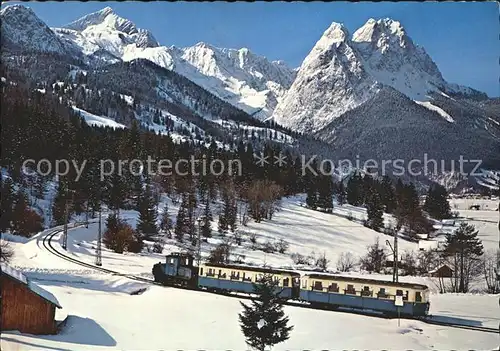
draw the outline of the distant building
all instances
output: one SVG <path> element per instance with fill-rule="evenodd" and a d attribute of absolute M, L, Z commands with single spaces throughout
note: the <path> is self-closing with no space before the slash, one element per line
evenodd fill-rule
<path fill-rule="evenodd" d="M 55 334 L 57 330 L 55 318 L 55 308 L 62 308 L 54 295 L 27 279 L 23 273 L 3 263 L 1 265 L 0 283 L 1 319 L 1 330 L 17 330 L 23 333 L 36 334 Z"/>
<path fill-rule="evenodd" d="M 451 278 L 453 275 L 453 270 L 447 265 L 443 265 L 438 268 L 431 271 L 428 273 L 432 276 L 430 277 L 438 277 Z"/>
<path fill-rule="evenodd" d="M 443 226 L 455 226 L 455 220 L 451 219 L 443 219 L 441 222 Z"/>
<path fill-rule="evenodd" d="M 419 240 L 418 245 L 418 249 L 424 251 L 424 250 L 427 251 L 434 249 L 438 249 L 439 247 L 439 241 L 431 240 Z"/>
<path fill-rule="evenodd" d="M 424 234 L 416 234 L 416 236 L 420 239 L 425 240 L 429 238 L 429 235 L 426 233 L 422 233 Z"/>

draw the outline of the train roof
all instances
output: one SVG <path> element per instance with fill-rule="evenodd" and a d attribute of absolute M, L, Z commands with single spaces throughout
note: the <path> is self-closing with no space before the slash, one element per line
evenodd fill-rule
<path fill-rule="evenodd" d="M 322 274 L 312 273 L 314 274 L 306 274 L 303 276 L 307 276 L 313 279 L 336 280 L 351 282 L 364 282 L 368 284 L 374 284 L 392 286 L 396 287 L 419 288 L 424 289 L 428 289 L 428 286 L 422 284 L 412 283 L 396 282 L 384 280 L 370 279 L 366 278 L 352 277 L 336 275 L 332 275 Z"/>
<path fill-rule="evenodd" d="M 262 267 L 251 266 L 237 265 L 226 264 L 208 263 L 204 263 L 200 265 L 202 265 L 208 267 L 212 267 L 232 269 L 241 270 L 246 270 L 264 273 L 277 274 L 289 274 L 293 276 L 301 276 L 298 272 L 268 268 Z"/>

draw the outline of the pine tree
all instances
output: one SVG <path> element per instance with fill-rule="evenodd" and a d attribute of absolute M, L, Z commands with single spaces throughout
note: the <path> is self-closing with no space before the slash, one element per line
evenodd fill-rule
<path fill-rule="evenodd" d="M 396 196 L 398 203 L 397 209 L 394 212 L 396 218 L 400 226 L 406 226 L 409 234 L 413 235 L 416 233 L 428 233 L 433 229 L 432 225 L 423 215 L 419 202 L 418 194 L 413 183 L 406 185 L 398 181 L 396 188 Z"/>
<path fill-rule="evenodd" d="M 158 229 L 156 223 L 157 218 L 156 205 L 152 195 L 151 188 L 149 183 L 147 183 L 140 197 L 139 204 L 139 218 L 137 226 L 137 231 L 141 234 L 146 237 L 150 237 L 158 233 Z"/>
<path fill-rule="evenodd" d="M 354 206 L 358 206 L 362 205 L 363 201 L 362 196 L 362 191 L 363 181 L 360 175 L 355 171 L 353 175 L 348 179 L 346 194 L 347 192 L 347 202 Z"/>
<path fill-rule="evenodd" d="M 341 206 L 345 204 L 346 202 L 346 191 L 343 183 L 342 180 L 341 180 L 338 185 L 336 191 L 337 189 L 337 203 Z"/>
<path fill-rule="evenodd" d="M 433 218 L 440 220 L 450 218 L 451 216 L 451 208 L 449 202 L 447 198 L 448 194 L 445 188 L 442 185 L 436 184 L 429 188 L 423 209 Z"/>
<path fill-rule="evenodd" d="M 226 195 L 224 199 L 223 216 L 223 220 L 225 224 L 226 225 L 227 225 L 226 231 L 228 227 L 233 233 L 234 233 L 237 227 L 237 214 L 236 199 L 235 199 L 233 194 L 231 193 L 230 195 Z"/>
<path fill-rule="evenodd" d="M 389 213 L 393 213 L 397 205 L 396 200 L 395 191 L 391 180 L 387 175 L 385 176 L 384 176 L 380 185 L 381 199 L 383 204 L 385 208 L 385 212 Z"/>
<path fill-rule="evenodd" d="M 252 297 L 250 306 L 240 302 L 244 310 L 239 315 L 240 326 L 245 337 L 247 345 L 260 351 L 264 351 L 266 347 L 270 347 L 287 340 L 291 331 L 293 330 L 293 326 L 288 326 L 289 319 L 285 314 L 279 296 L 279 288 L 277 288 L 277 284 L 270 275 L 264 275 L 259 283 L 254 284 L 254 291 L 257 297 Z"/>
<path fill-rule="evenodd" d="M 315 209 L 318 207 L 318 194 L 316 190 L 312 184 L 311 184 L 307 187 L 306 198 L 306 205 L 310 208 L 314 210 Z"/>
<path fill-rule="evenodd" d="M 367 207 L 367 214 L 368 218 L 367 219 L 366 226 L 376 231 L 380 231 L 380 228 L 384 227 L 383 216 L 383 205 L 378 192 L 376 189 L 372 189 L 372 193 L 368 196 Z"/>
<path fill-rule="evenodd" d="M 174 232 L 176 238 L 179 242 L 183 242 L 184 236 L 186 232 L 186 224 L 189 219 L 188 220 L 187 202 L 187 198 L 183 194 L 183 198 L 176 218 L 176 222 Z"/>
<path fill-rule="evenodd" d="M 333 208 L 333 203 L 332 199 L 333 195 L 333 186 L 332 179 L 330 175 L 326 174 L 327 175 L 321 175 L 319 180 L 318 195 L 318 207 L 320 207 L 324 210 L 330 213 Z M 331 172 L 328 168 L 325 172 Z"/>
<path fill-rule="evenodd" d="M 445 256 L 453 258 L 454 266 L 454 278 L 459 281 L 455 286 L 458 292 L 464 293 L 468 291 L 470 279 L 473 273 L 470 269 L 474 262 L 478 261 L 479 257 L 483 255 L 483 246 L 481 241 L 478 237 L 478 232 L 474 226 L 464 222 L 462 222 L 457 230 L 453 234 L 449 234 L 443 251 Z"/>
<path fill-rule="evenodd" d="M 124 206 L 126 198 L 126 185 L 124 179 L 116 172 L 111 175 L 108 184 L 106 188 L 107 197 L 106 201 L 110 209 L 117 211 Z"/>
<path fill-rule="evenodd" d="M 192 245 L 196 245 L 196 224 L 195 211 L 197 207 L 197 202 L 194 185 L 192 186 L 187 196 L 187 215 L 185 225 L 185 233 L 189 233 L 189 238 L 192 244 Z"/>
<path fill-rule="evenodd" d="M 61 180 L 58 184 L 56 196 L 55 196 L 52 208 L 52 221 L 54 225 L 60 225 L 64 224 L 65 218 L 65 214 L 66 202 L 69 201 L 68 196 L 68 191 L 66 183 Z"/>
<path fill-rule="evenodd" d="M 218 220 L 218 231 L 220 234 L 224 234 L 229 228 L 226 217 L 226 213 L 223 208 L 222 212 L 221 210 L 220 212 Z"/>
<path fill-rule="evenodd" d="M 211 224 L 212 216 L 209 205 L 210 202 L 207 199 L 205 206 L 202 219 L 201 231 L 201 235 L 205 238 L 209 238 L 212 236 L 211 233 L 212 229 L 211 228 Z"/>
<path fill-rule="evenodd" d="M 0 232 L 4 232 L 11 229 L 11 223 L 13 215 L 13 204 L 15 201 L 15 195 L 13 187 L 12 182 L 9 177 L 1 182 L 0 207 L 1 207 L 0 224 Z"/>

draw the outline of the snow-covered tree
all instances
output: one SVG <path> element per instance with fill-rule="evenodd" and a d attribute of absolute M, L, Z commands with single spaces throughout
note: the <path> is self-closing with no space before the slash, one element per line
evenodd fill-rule
<path fill-rule="evenodd" d="M 289 326 L 289 318 L 285 315 L 281 301 L 278 295 L 280 290 L 276 282 L 271 275 L 264 274 L 258 283 L 254 283 L 254 291 L 257 296 L 252 298 L 249 305 L 240 302 L 244 310 L 239 315 L 240 326 L 248 345 L 253 348 L 260 351 L 289 339 L 290 332 L 293 330 L 293 326 Z"/>

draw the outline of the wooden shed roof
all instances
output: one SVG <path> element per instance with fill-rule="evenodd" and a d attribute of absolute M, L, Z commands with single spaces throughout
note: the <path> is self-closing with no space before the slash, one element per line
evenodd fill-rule
<path fill-rule="evenodd" d="M 59 308 L 62 308 L 56 297 L 51 293 L 33 282 L 28 280 L 26 276 L 20 271 L 4 263 L 0 263 L 0 270 L 1 274 L 4 274 L 24 285 L 31 291 L 42 298 Z"/>

